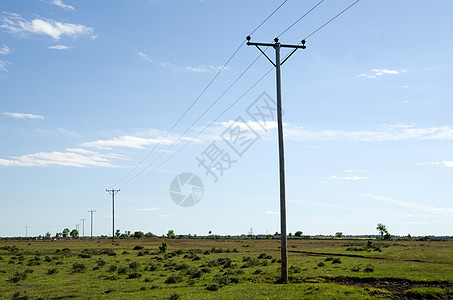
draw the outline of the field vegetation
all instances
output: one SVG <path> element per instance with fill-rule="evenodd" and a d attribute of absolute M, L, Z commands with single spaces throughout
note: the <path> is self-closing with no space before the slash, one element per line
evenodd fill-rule
<path fill-rule="evenodd" d="M 288 244 L 290 283 L 280 283 L 279 239 L 241 239 L 212 237 L 195 239 L 131 238 L 114 241 L 103 239 L 84 239 L 0 240 L 0 299 L 53 299 L 76 298 L 143 299 L 299 299 L 303 298 L 368 299 L 416 298 L 453 299 L 453 240 L 433 241 L 405 241 L 367 239 L 357 240 L 343 238 L 327 239 L 289 239 Z"/>

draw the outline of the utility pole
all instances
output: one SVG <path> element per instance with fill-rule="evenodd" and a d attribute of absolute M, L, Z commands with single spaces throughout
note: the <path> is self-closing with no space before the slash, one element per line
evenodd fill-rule
<path fill-rule="evenodd" d="M 84 238 L 84 221 L 87 219 L 80 219 L 82 220 L 83 230 L 83 235 L 82 235 Z"/>
<path fill-rule="evenodd" d="M 27 238 L 28 230 L 28 226 L 25 226 L 26 229 L 25 238 Z"/>
<path fill-rule="evenodd" d="M 91 226 L 91 240 L 93 237 L 93 213 L 97 211 L 95 210 L 88 210 L 88 211 L 91 215 L 90 228 Z"/>
<path fill-rule="evenodd" d="M 273 64 L 276 69 L 276 80 L 277 102 L 278 139 L 279 153 L 279 170 L 280 192 L 280 211 L 281 233 L 281 282 L 288 282 L 287 241 L 286 224 L 286 209 L 285 186 L 284 146 L 283 128 L 282 113 L 281 84 L 281 65 L 298 49 L 306 49 L 305 40 L 300 41 L 302 45 L 292 45 L 280 44 L 278 38 L 274 38 L 274 43 L 260 43 L 250 42 L 251 37 L 247 35 L 247 46 L 256 46 L 259 51 Z M 275 50 L 275 63 L 271 60 L 259 46 L 273 47 Z M 280 56 L 280 52 L 281 48 L 292 48 L 293 50 L 281 63 Z"/>
<path fill-rule="evenodd" d="M 115 231 L 114 214 L 114 198 L 116 193 L 120 191 L 120 189 L 117 190 L 113 189 L 106 189 L 106 191 L 110 193 L 112 196 L 112 229 L 112 242 L 116 241 L 115 240 Z"/>

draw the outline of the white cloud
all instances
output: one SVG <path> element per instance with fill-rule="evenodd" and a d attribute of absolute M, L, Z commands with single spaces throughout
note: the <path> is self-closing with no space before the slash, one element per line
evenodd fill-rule
<path fill-rule="evenodd" d="M 365 180 L 369 179 L 368 177 L 360 176 L 355 176 L 351 175 L 347 176 L 341 176 L 333 175 L 326 178 L 324 179 L 331 180 L 353 180 L 351 181 Z M 325 183 L 324 181 L 323 183 Z"/>
<path fill-rule="evenodd" d="M 8 61 L 0 60 L 0 71 L 3 71 L 7 72 L 8 71 L 7 66 L 7 65 L 12 64 Z"/>
<path fill-rule="evenodd" d="M 363 196 L 371 199 L 390 203 L 398 205 L 398 206 L 427 212 L 432 213 L 436 213 L 444 215 L 449 215 L 453 216 L 453 208 L 437 208 L 421 204 L 404 201 L 394 199 L 387 197 L 380 196 L 371 194 L 364 194 Z"/>
<path fill-rule="evenodd" d="M 152 63 L 154 63 L 154 61 L 150 59 L 147 55 L 142 52 L 137 52 L 136 54 L 141 57 L 146 61 Z"/>
<path fill-rule="evenodd" d="M 72 6 L 68 5 L 62 2 L 64 1 L 61 0 L 52 0 L 50 3 L 66 10 L 70 10 L 74 11 L 76 9 Z"/>
<path fill-rule="evenodd" d="M 3 55 L 7 55 L 12 53 L 12 51 L 8 46 L 4 45 L 0 48 L 0 54 Z"/>
<path fill-rule="evenodd" d="M 55 152 L 42 152 L 15 157 L 11 159 L 0 159 L 0 166 L 9 167 L 17 166 L 24 167 L 60 167 L 64 166 L 69 167 L 117 167 L 109 161 L 113 158 L 119 158 L 119 155 L 109 154 L 102 154 L 97 152 L 89 151 L 82 149 L 66 149 L 66 152 L 53 151 Z"/>
<path fill-rule="evenodd" d="M 270 211 L 266 211 L 266 214 L 273 215 L 279 215 L 279 212 Z"/>
<path fill-rule="evenodd" d="M 356 78 L 364 77 L 367 78 L 377 78 L 378 76 L 389 75 L 397 75 L 402 73 L 406 73 L 407 71 L 406 69 L 402 69 L 398 70 L 394 69 L 373 69 L 372 68 L 371 73 L 363 73 L 356 76 Z"/>
<path fill-rule="evenodd" d="M 152 211 L 157 211 L 160 209 L 158 208 L 140 208 L 136 210 L 139 211 L 143 211 L 147 212 Z"/>
<path fill-rule="evenodd" d="M 61 50 L 67 50 L 72 48 L 74 47 L 63 45 L 53 45 L 55 46 L 51 46 L 47 47 L 50 49 Z"/>
<path fill-rule="evenodd" d="M 345 130 L 321 130 L 315 131 L 309 130 L 289 124 L 286 124 L 285 131 L 285 136 L 291 139 L 301 141 L 311 141 L 315 140 L 324 141 L 339 141 L 343 140 L 352 141 L 360 141 L 379 142 L 405 140 L 453 140 L 453 126 L 448 126 L 431 127 L 423 128 L 418 128 L 413 125 L 403 125 L 399 124 L 395 125 L 388 125 L 378 126 L 373 130 L 343 131 Z"/>
<path fill-rule="evenodd" d="M 47 35 L 58 41 L 64 35 L 72 37 L 85 36 L 93 37 L 94 28 L 79 24 L 67 23 L 60 22 L 50 19 L 38 18 L 28 21 L 16 14 L 7 13 L 2 19 L 2 23 L 0 27 L 12 33 L 21 34 L 29 33 L 34 34 Z"/>
<path fill-rule="evenodd" d="M 415 163 L 418 165 L 430 165 L 439 166 L 443 165 L 449 167 L 453 167 L 453 161 L 444 161 L 440 162 L 431 162 Z"/>
<path fill-rule="evenodd" d="M 108 140 L 99 140 L 91 142 L 87 142 L 82 144 L 83 147 L 90 147 L 102 149 L 109 149 L 112 147 L 122 147 L 138 149 L 144 149 L 146 146 L 160 143 L 162 145 L 174 143 L 175 139 L 167 137 L 163 139 L 159 137 L 157 138 L 146 138 L 134 136 L 121 136 L 121 137 Z"/>
<path fill-rule="evenodd" d="M 144 61 L 155 64 L 170 70 L 177 72 L 182 72 L 203 73 L 216 72 L 230 70 L 231 68 L 223 66 L 201 65 L 203 66 L 189 66 L 181 67 L 171 63 L 167 62 L 158 62 L 153 60 L 146 54 L 142 52 L 136 52 L 136 55 L 140 56 Z"/>
<path fill-rule="evenodd" d="M 8 116 L 11 117 L 18 119 L 44 119 L 44 116 L 31 114 L 25 113 L 16 113 L 4 112 L 3 114 Z"/>

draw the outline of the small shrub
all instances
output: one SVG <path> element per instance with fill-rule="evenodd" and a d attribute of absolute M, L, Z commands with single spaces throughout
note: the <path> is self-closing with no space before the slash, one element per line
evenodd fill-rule
<path fill-rule="evenodd" d="M 129 268 L 134 270 L 138 268 L 139 267 L 139 263 L 137 262 L 133 262 L 129 264 Z"/>
<path fill-rule="evenodd" d="M 50 269 L 47 270 L 47 275 L 52 275 L 58 273 L 58 269 L 54 268 Z"/>
<path fill-rule="evenodd" d="M 317 266 L 320 267 L 326 266 L 325 265 L 325 263 L 323 262 L 319 262 Z"/>
<path fill-rule="evenodd" d="M 169 300 L 176 300 L 180 299 L 180 295 L 176 293 L 172 294 L 169 298 Z"/>
<path fill-rule="evenodd" d="M 351 268 L 351 271 L 354 272 L 360 272 L 361 268 L 356 266 L 356 267 Z"/>
<path fill-rule="evenodd" d="M 270 255 L 265 254 L 267 253 L 261 253 L 258 257 L 258 259 L 272 259 L 272 256 Z"/>
<path fill-rule="evenodd" d="M 160 247 L 159 245 L 159 251 L 163 253 L 164 253 L 166 252 L 168 248 L 168 244 L 167 243 L 163 241 L 161 245 Z"/>
<path fill-rule="evenodd" d="M 124 274 L 128 274 L 126 273 L 130 270 L 129 269 L 128 267 L 122 267 L 118 268 L 118 273 L 119 275 Z"/>
<path fill-rule="evenodd" d="M 73 264 L 72 269 L 72 273 L 80 273 L 85 271 L 86 270 L 86 266 L 82 263 L 79 263 L 77 262 Z"/>
<path fill-rule="evenodd" d="M 44 260 L 46 262 L 50 262 L 53 260 L 48 256 L 46 256 Z"/>
<path fill-rule="evenodd" d="M 110 265 L 108 269 L 109 272 L 113 272 L 117 270 L 118 267 L 115 265 Z"/>
<path fill-rule="evenodd" d="M 332 260 L 332 264 L 340 264 L 341 263 L 341 259 L 340 258 L 336 258 Z"/>
<path fill-rule="evenodd" d="M 183 277 L 179 274 L 174 274 L 170 276 L 165 280 L 165 283 L 170 284 L 178 283 L 183 281 Z"/>
<path fill-rule="evenodd" d="M 129 254 L 129 252 L 125 250 L 125 251 L 122 252 L 122 254 Z"/>
<path fill-rule="evenodd" d="M 25 280 L 27 278 L 27 274 L 24 272 L 16 272 L 12 277 L 7 280 L 12 283 L 16 283 L 22 280 Z"/>
<path fill-rule="evenodd" d="M 214 283 L 215 284 L 211 284 L 206 287 L 206 290 L 211 291 L 216 291 L 220 288 L 219 287 L 218 285 Z"/>
<path fill-rule="evenodd" d="M 263 274 L 263 270 L 259 269 L 255 270 L 255 272 L 253 274 L 259 275 L 257 274 Z"/>
<path fill-rule="evenodd" d="M 80 258 L 91 258 L 91 255 L 86 253 L 82 253 L 78 255 Z"/>
<path fill-rule="evenodd" d="M 144 249 L 144 246 L 142 246 L 138 245 L 134 247 L 133 250 L 140 250 Z"/>
<path fill-rule="evenodd" d="M 106 263 L 103 259 L 99 258 L 96 262 L 99 267 L 101 267 L 105 265 L 106 265 Z"/>
<path fill-rule="evenodd" d="M 335 259 L 332 257 L 328 257 L 324 260 L 327 261 L 332 261 Z"/>
<path fill-rule="evenodd" d="M 134 279 L 139 278 L 143 275 L 142 274 L 137 272 L 133 272 L 134 273 L 130 273 L 128 276 L 128 279 Z"/>
<path fill-rule="evenodd" d="M 370 264 L 368 264 L 363 270 L 363 272 L 369 273 L 374 272 L 374 266 L 373 266 Z"/>
<path fill-rule="evenodd" d="M 299 273 L 302 271 L 301 267 L 297 266 L 291 266 L 288 270 L 289 275 L 290 274 Z"/>

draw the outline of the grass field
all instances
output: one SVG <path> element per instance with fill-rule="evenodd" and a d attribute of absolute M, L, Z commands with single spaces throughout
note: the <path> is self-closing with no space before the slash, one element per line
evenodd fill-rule
<path fill-rule="evenodd" d="M 284 284 L 278 282 L 280 271 L 279 256 L 279 240 L 231 239 L 180 239 L 120 240 L 114 243 L 109 240 L 46 240 L 26 241 L 0 240 L 0 299 L 53 299 L 76 298 L 141 299 L 298 299 L 357 299 L 388 298 L 453 299 L 453 241 L 435 241 L 429 242 L 407 241 L 343 240 L 288 240 L 290 283 Z M 164 240 L 169 245 L 165 253 L 159 250 Z"/>

